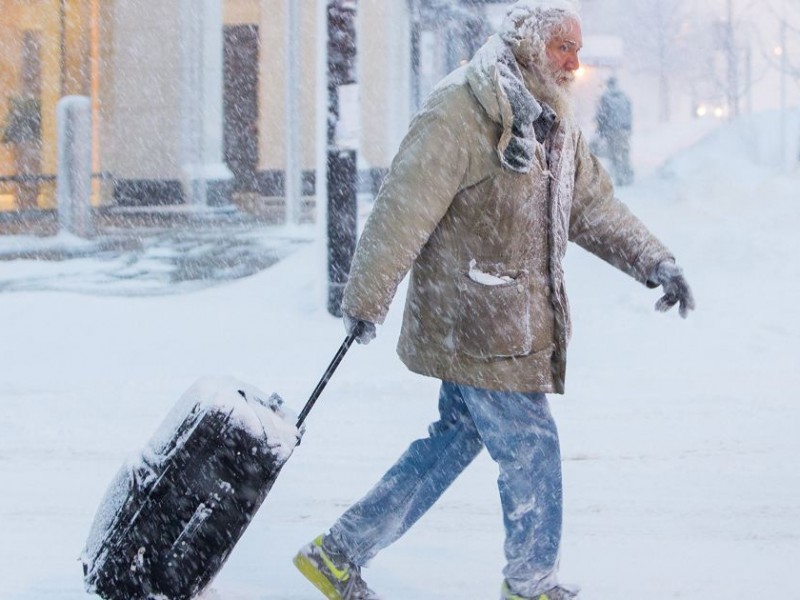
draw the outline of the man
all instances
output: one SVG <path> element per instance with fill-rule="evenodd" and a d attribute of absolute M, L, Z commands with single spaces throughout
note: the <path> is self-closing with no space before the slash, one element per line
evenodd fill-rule
<path fill-rule="evenodd" d="M 619 87 L 615 77 L 610 77 L 607 83 L 607 88 L 600 98 L 595 119 L 596 123 L 598 136 L 603 140 L 607 149 L 615 184 L 620 185 L 628 185 L 633 182 L 633 171 L 630 161 L 630 139 L 632 127 L 632 113 L 630 100 Z"/>
<path fill-rule="evenodd" d="M 441 81 L 412 123 L 387 176 L 358 245 L 343 302 L 346 328 L 365 344 L 375 336 L 375 324 L 383 322 L 398 285 L 410 269 L 411 274 L 398 353 L 412 371 L 441 379 L 440 420 L 430 426 L 428 438 L 417 440 L 364 498 L 347 510 L 329 530 L 298 552 L 294 563 L 329 599 L 377 599 L 361 576 L 361 569 L 377 552 L 399 538 L 428 509 L 485 445 L 501 471 L 498 482 L 504 516 L 506 565 L 501 590 L 503 600 L 566 600 L 577 594 L 558 583 L 557 574 L 562 521 L 562 497 L 559 440 L 545 393 L 563 393 L 570 323 L 561 263 L 569 238 L 650 287 L 662 285 L 666 293 L 656 306 L 662 311 L 678 303 L 683 317 L 693 306 L 692 294 L 670 252 L 615 198 L 609 177 L 590 153 L 570 111 L 568 95 L 583 40 L 577 11 L 568 0 L 523 0 L 511 6 L 501 33 L 489 39 L 470 62 Z"/>

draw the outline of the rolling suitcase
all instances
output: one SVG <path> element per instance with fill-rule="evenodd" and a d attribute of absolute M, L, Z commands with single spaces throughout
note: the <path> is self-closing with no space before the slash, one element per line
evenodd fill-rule
<path fill-rule="evenodd" d="M 86 590 L 108 600 L 188 600 L 199 594 L 212 581 L 258 509 L 302 436 L 303 422 L 358 332 L 345 340 L 296 421 L 276 393 L 270 396 L 234 379 L 201 379 L 182 396 L 143 451 L 120 469 L 99 506 L 81 559 Z"/>

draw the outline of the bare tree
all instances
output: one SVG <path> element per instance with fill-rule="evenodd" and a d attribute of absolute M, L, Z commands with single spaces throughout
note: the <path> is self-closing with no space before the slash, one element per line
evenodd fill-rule
<path fill-rule="evenodd" d="M 800 156 L 794 155 L 788 161 L 787 150 L 787 96 L 788 78 L 800 85 L 800 27 L 796 24 L 800 23 L 800 11 L 793 2 L 790 9 L 789 3 L 783 1 L 778 8 L 770 5 L 770 9 L 779 26 L 779 45 L 773 48 L 773 52 L 766 53 L 770 63 L 781 73 L 781 129 L 780 146 L 785 166 L 800 160 Z"/>
<path fill-rule="evenodd" d="M 767 6 L 778 26 L 779 32 L 779 39 L 777 45 L 766 43 L 761 44 L 763 53 L 771 67 L 775 68 L 781 73 L 800 83 L 800 8 L 793 2 L 780 2 Z"/>
<path fill-rule="evenodd" d="M 663 123 L 671 118 L 671 91 L 676 79 L 686 73 L 687 66 L 692 64 L 686 60 L 688 43 L 696 21 L 693 10 L 693 3 L 687 0 L 638 0 L 626 5 L 624 16 L 626 34 L 632 59 L 632 68 L 636 71 L 653 75 L 658 80 L 659 118 Z"/>
<path fill-rule="evenodd" d="M 737 117 L 742 111 L 742 100 L 747 99 L 748 111 L 750 106 L 749 98 L 754 85 L 768 73 L 768 66 L 765 62 L 759 67 L 754 67 L 754 59 L 760 45 L 760 35 L 756 26 L 755 12 L 764 10 L 764 1 L 725 0 L 724 9 L 716 21 L 715 32 L 716 50 L 719 56 L 718 67 L 714 72 L 717 76 L 712 78 L 723 91 L 730 117 Z"/>
<path fill-rule="evenodd" d="M 754 79 L 751 47 L 753 32 L 742 12 L 731 0 L 725 0 L 720 11 L 707 14 L 706 25 L 696 34 L 706 42 L 698 46 L 703 50 L 697 53 L 697 61 L 702 74 L 698 79 L 699 96 L 707 100 L 717 103 L 720 110 L 725 106 L 728 118 L 735 118 L 742 110 L 742 101 L 749 97 L 749 92 L 752 88 Z M 750 101 L 745 104 L 749 111 Z M 758 77 L 763 77 L 763 71 Z"/>

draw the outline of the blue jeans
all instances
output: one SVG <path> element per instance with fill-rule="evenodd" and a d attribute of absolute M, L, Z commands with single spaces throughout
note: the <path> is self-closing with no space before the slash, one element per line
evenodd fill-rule
<path fill-rule="evenodd" d="M 356 565 L 363 566 L 382 549 L 396 540 L 420 518 L 479 453 L 484 445 L 499 468 L 498 484 L 504 516 L 506 566 L 503 574 L 515 593 L 531 597 L 555 586 L 562 526 L 562 491 L 560 450 L 557 432 L 545 394 L 495 391 L 443 382 L 439 400 L 440 419 L 429 427 L 429 437 L 415 441 L 367 495 L 347 510 L 331 528 L 327 539 Z"/>

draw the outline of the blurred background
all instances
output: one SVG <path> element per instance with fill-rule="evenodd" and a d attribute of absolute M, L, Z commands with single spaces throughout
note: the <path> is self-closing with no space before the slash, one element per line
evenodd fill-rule
<path fill-rule="evenodd" d="M 346 148 L 355 154 L 358 193 L 374 195 L 414 112 L 435 83 L 469 57 L 500 24 L 509 2 L 469 0 L 51 0 L 0 0 L 0 234 L 27 233 L 43 236 L 57 232 L 58 101 L 67 95 L 87 97 L 91 122 L 84 136 L 91 147 L 90 211 L 96 221 L 91 235 L 102 235 L 104 228 L 158 219 L 172 223 L 192 214 L 224 214 L 264 222 L 313 222 L 325 147 Z M 800 102 L 800 2 L 783 0 L 709 0 L 583 0 L 584 47 L 575 92 L 576 113 L 587 135 L 593 135 L 597 101 L 611 75 L 631 100 L 634 118 L 632 143 L 637 172 L 644 175 L 685 144 L 723 123 L 754 112 L 780 111 L 781 133 L 764 157 L 788 170 L 797 164 L 800 132 L 791 128 Z M 341 87 L 328 94 L 332 72 Z"/>

